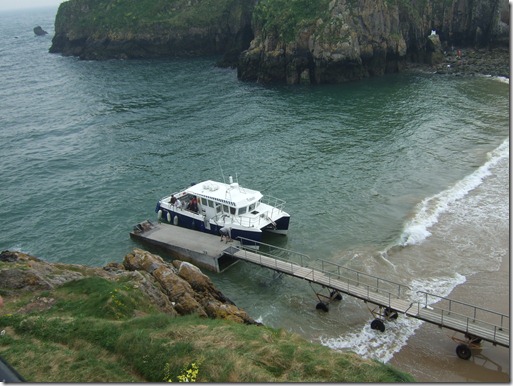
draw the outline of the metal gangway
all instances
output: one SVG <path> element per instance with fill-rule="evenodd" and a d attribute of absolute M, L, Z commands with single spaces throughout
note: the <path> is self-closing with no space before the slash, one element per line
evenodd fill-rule
<path fill-rule="evenodd" d="M 456 349 L 457 356 L 468 360 L 471 356 L 471 349 L 478 348 L 482 340 L 493 344 L 509 348 L 509 316 L 480 307 L 421 291 L 416 292 L 418 300 L 411 301 L 412 291 L 408 286 L 320 259 L 313 260 L 304 254 L 243 238 L 241 238 L 241 247 L 229 247 L 225 252 L 235 258 L 319 285 L 328 291 L 328 295 L 316 294 L 319 300 L 316 308 L 328 312 L 330 302 L 341 299 L 341 293 L 360 299 L 377 307 L 369 310 L 375 318 L 371 323 L 371 329 L 385 331 L 385 322 L 395 319 L 401 314 L 464 334 L 465 340 L 455 337 L 451 338 L 459 344 Z"/>

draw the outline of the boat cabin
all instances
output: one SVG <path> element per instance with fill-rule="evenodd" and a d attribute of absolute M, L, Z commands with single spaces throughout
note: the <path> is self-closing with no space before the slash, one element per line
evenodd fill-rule
<path fill-rule="evenodd" d="M 184 208 L 190 207 L 189 203 L 196 197 L 198 204 L 198 208 L 208 219 L 217 216 L 230 215 L 235 216 L 252 215 L 254 216 L 259 214 L 258 208 L 263 195 L 257 191 L 240 187 L 238 183 L 234 183 L 226 184 L 209 180 L 198 184 L 194 185 L 185 190 L 186 194 L 181 199 Z"/>

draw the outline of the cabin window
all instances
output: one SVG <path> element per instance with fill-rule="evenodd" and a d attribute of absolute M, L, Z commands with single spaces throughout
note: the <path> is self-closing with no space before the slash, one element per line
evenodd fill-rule
<path fill-rule="evenodd" d="M 239 208 L 239 215 L 245 214 L 247 210 L 247 207 L 242 207 L 244 208 Z"/>
<path fill-rule="evenodd" d="M 202 197 L 201 198 L 201 204 L 206 207 L 207 205 L 207 199 L 206 199 Z"/>
<path fill-rule="evenodd" d="M 230 214 L 235 215 L 236 213 L 236 208 L 232 207 L 230 207 Z"/>
<path fill-rule="evenodd" d="M 213 201 L 209 200 L 208 201 L 208 206 L 212 208 L 216 207 L 215 206 Z"/>
<path fill-rule="evenodd" d="M 257 204 L 254 203 L 250 205 L 248 211 L 251 212 L 255 209 L 255 205 Z"/>
<path fill-rule="evenodd" d="M 221 205 L 217 205 L 216 208 L 216 213 L 218 214 L 222 212 L 222 207 Z"/>
<path fill-rule="evenodd" d="M 225 213 L 229 213 L 229 208 L 228 206 L 223 204 L 223 212 Z"/>

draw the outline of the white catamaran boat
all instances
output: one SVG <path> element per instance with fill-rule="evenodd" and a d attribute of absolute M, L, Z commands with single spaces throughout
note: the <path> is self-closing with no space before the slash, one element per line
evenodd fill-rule
<path fill-rule="evenodd" d="M 262 232 L 267 231 L 280 234 L 286 234 L 289 226 L 290 215 L 283 210 L 286 201 L 268 196 L 264 197 L 259 191 L 243 188 L 229 176 L 229 184 L 209 180 L 199 183 L 160 199 L 156 207 L 159 221 L 181 226 L 200 231 L 219 235 L 222 227 L 230 228 L 230 235 L 233 240 L 239 237 L 256 241 L 262 241 Z"/>

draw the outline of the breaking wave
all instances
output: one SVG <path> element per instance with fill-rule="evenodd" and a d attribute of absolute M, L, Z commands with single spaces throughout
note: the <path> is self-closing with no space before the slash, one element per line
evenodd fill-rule
<path fill-rule="evenodd" d="M 413 245 L 421 243 L 431 235 L 430 228 L 437 223 L 440 215 L 445 212 L 457 201 L 467 196 L 469 192 L 480 186 L 484 179 L 492 174 L 491 169 L 502 160 L 509 157 L 509 137 L 498 147 L 488 154 L 488 161 L 474 172 L 461 180 L 448 189 L 425 199 L 417 205 L 415 212 L 415 216 L 406 224 L 400 238 L 399 244 L 402 246 Z"/>

